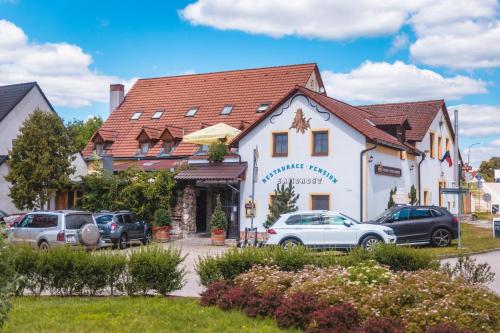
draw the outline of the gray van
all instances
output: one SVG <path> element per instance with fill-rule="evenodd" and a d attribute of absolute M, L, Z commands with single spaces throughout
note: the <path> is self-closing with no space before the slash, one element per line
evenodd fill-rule
<path fill-rule="evenodd" d="M 28 213 L 18 224 L 9 230 L 9 239 L 14 244 L 19 244 L 26 243 L 41 249 L 47 249 L 53 246 L 68 245 L 80 245 L 89 248 L 97 248 L 100 244 L 100 237 L 99 230 L 93 217 L 92 213 L 88 212 L 65 210 L 67 211 L 44 211 Z"/>

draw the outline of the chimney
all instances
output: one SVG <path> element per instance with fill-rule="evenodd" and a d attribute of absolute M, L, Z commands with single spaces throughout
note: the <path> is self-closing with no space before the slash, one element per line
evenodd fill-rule
<path fill-rule="evenodd" d="M 111 84 L 110 87 L 110 97 L 109 108 L 110 114 L 121 104 L 124 98 L 124 85 L 122 84 Z"/>

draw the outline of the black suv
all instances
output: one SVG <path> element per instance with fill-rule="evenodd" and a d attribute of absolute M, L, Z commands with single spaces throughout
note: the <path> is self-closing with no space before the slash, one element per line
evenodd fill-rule
<path fill-rule="evenodd" d="M 365 223 L 384 225 L 393 229 L 397 237 L 397 244 L 426 244 L 430 243 L 434 246 L 441 247 L 449 246 L 452 240 L 458 237 L 458 219 L 454 216 L 445 208 L 434 206 L 400 206 L 389 209 L 373 220 Z"/>
<path fill-rule="evenodd" d="M 132 241 L 139 241 L 146 245 L 152 241 L 152 233 L 149 224 L 143 221 L 139 221 L 134 214 L 128 211 L 118 211 L 116 212 L 103 212 L 94 214 L 95 219 L 100 232 L 102 241 L 108 243 L 112 243 L 114 247 L 118 247 L 123 250 Z"/>

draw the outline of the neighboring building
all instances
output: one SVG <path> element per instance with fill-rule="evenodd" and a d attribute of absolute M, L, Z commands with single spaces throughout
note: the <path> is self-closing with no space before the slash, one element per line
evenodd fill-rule
<path fill-rule="evenodd" d="M 236 237 L 250 224 L 253 152 L 256 147 L 259 153 L 255 197 L 256 210 L 255 225 L 262 231 L 270 200 L 277 184 L 292 180 L 299 196 L 298 209 L 326 209 L 337 210 L 363 220 L 375 217 L 386 209 L 390 190 L 396 186 L 395 202 L 406 203 L 411 186 L 416 186 L 421 203 L 446 206 L 453 210 L 456 206 L 454 197 L 440 195 L 439 187 L 453 187 L 456 162 L 453 157 L 453 132 L 444 100 L 356 107 L 326 96 L 319 70 L 315 64 L 297 65 L 138 80 L 125 98 L 122 85 L 112 85 L 110 93 L 110 117 L 89 143 L 83 153 L 91 171 L 96 161 L 118 172 L 131 165 L 147 170 L 173 168 L 188 163 L 191 167 L 180 172 L 175 178 L 187 184 L 174 212 L 181 233 L 209 231 L 209 219 L 214 204 L 212 197 L 221 193 L 230 224 L 229 236 Z M 243 131 L 232 141 L 232 153 L 223 164 L 209 165 L 206 160 L 207 147 L 182 142 L 183 136 L 221 122 Z M 452 166 L 440 161 L 448 149 L 452 156 Z"/>
<path fill-rule="evenodd" d="M 12 148 L 13 143 L 19 134 L 19 131 L 23 123 L 29 116 L 32 112 L 38 109 L 48 112 L 55 112 L 52 106 L 37 83 L 35 82 L 0 86 L 0 185 L 0 209 L 10 213 L 18 212 L 9 195 L 11 185 L 4 178 L 8 173 L 7 161 L 9 152 Z M 77 172 L 72 177 L 76 180 L 78 177 L 87 173 L 85 164 L 79 153 L 74 164 L 77 168 Z M 67 208 L 62 205 L 61 208 Z M 58 195 L 63 197 L 63 194 Z M 53 205 L 47 208 L 56 206 Z"/>

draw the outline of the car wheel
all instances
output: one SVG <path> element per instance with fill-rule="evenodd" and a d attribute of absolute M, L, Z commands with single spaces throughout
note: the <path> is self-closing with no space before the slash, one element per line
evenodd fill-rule
<path fill-rule="evenodd" d="M 144 245 L 147 245 L 151 243 L 152 241 L 152 234 L 151 232 L 147 232 L 145 235 L 145 236 L 142 242 L 143 242 Z"/>
<path fill-rule="evenodd" d="M 446 229 L 442 228 L 435 230 L 432 234 L 431 241 L 432 245 L 436 247 L 445 247 L 450 245 L 452 239 L 450 231 Z"/>
<path fill-rule="evenodd" d="M 40 250 L 49 250 L 50 246 L 48 242 L 46 241 L 41 241 L 38 246 Z"/>
<path fill-rule="evenodd" d="M 380 243 L 381 241 L 378 237 L 369 235 L 371 236 L 369 236 L 365 237 L 362 242 L 361 245 L 363 248 L 369 251 L 372 251 L 376 245 Z"/>
<path fill-rule="evenodd" d="M 298 246 L 303 245 L 301 241 L 297 239 L 293 238 L 289 238 L 282 241 L 281 244 L 285 249 L 292 248 Z"/>
<path fill-rule="evenodd" d="M 122 234 L 119 241 L 119 248 L 122 249 L 126 249 L 128 245 L 128 239 L 127 235 L 123 234 Z"/>

